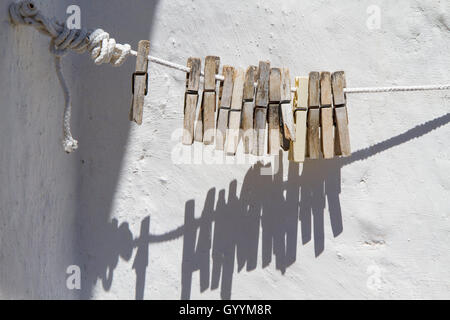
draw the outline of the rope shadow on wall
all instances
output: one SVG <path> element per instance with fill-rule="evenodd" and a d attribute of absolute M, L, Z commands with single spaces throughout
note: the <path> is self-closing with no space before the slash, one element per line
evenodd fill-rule
<path fill-rule="evenodd" d="M 125 151 L 132 123 L 127 120 L 130 104 L 130 75 L 134 70 L 134 62 L 130 59 L 119 69 L 93 65 L 85 56 L 72 54 L 71 59 L 75 67 L 74 71 L 80 81 L 73 92 L 74 105 L 84 107 L 76 109 L 74 125 L 76 137 L 84 142 L 75 156 L 80 158 L 76 195 L 78 228 L 76 233 L 78 256 L 73 259 L 82 269 L 82 284 L 80 297 L 84 299 L 92 298 L 95 293 L 94 289 L 97 282 L 107 291 L 112 287 L 114 272 L 120 260 L 133 260 L 133 249 L 137 244 L 127 222 L 120 222 L 111 218 L 111 209 L 119 178 L 120 169 L 123 165 Z M 103 1 L 81 0 L 76 3 L 82 10 L 81 14 L 83 27 L 100 23 L 119 39 L 126 39 L 134 46 L 140 39 L 148 39 L 153 30 L 158 0 L 142 1 L 136 0 L 129 1 L 109 0 L 107 7 Z M 67 72 L 71 68 L 67 59 L 63 67 Z"/>
<path fill-rule="evenodd" d="M 228 192 L 228 199 L 225 199 L 225 190 L 210 189 L 206 196 L 201 216 L 195 219 L 195 200 L 188 200 L 185 205 L 185 224 L 167 233 L 159 235 L 150 234 L 150 216 L 141 221 L 140 237 L 134 239 L 127 222 L 118 225 L 118 221 L 113 219 L 104 230 L 97 230 L 102 235 L 101 244 L 96 245 L 95 261 L 90 262 L 93 269 L 88 270 L 88 293 L 94 285 L 97 279 L 101 279 L 105 290 L 109 290 L 112 283 L 114 270 L 118 264 L 119 256 L 126 261 L 131 260 L 133 249 L 137 250 L 132 266 L 136 274 L 136 300 L 144 298 L 150 244 L 162 243 L 183 237 L 181 299 L 189 299 L 191 295 L 192 275 L 195 271 L 200 271 L 200 291 L 220 289 L 222 299 L 231 299 L 233 274 L 242 270 L 251 271 L 257 269 L 259 244 L 261 239 L 261 255 L 263 268 L 271 264 L 274 256 L 276 269 L 283 273 L 297 260 L 298 221 L 301 221 L 301 240 L 304 245 L 313 239 L 315 255 L 319 256 L 325 249 L 324 227 L 325 202 L 328 201 L 332 233 L 336 238 L 343 230 L 341 208 L 339 199 L 341 178 L 340 173 L 342 167 L 367 158 L 413 139 L 420 137 L 450 122 L 450 112 L 442 116 L 411 129 L 399 135 L 364 149 L 354 152 L 351 157 L 328 160 L 307 161 L 300 176 L 298 164 L 290 163 L 287 181 L 283 181 L 281 168 L 274 177 L 260 175 L 261 164 L 255 165 L 246 173 L 239 197 L 237 193 L 237 181 L 231 181 Z"/>
<path fill-rule="evenodd" d="M 333 237 L 337 237 L 343 230 L 341 208 L 339 199 L 342 167 L 357 161 L 366 159 L 381 152 L 423 135 L 450 122 L 450 113 L 418 126 L 399 135 L 356 152 L 350 158 L 342 158 L 331 161 L 319 160 L 305 162 L 300 177 L 298 164 L 290 162 L 287 182 L 282 180 L 283 174 L 282 169 L 273 177 L 260 174 L 261 164 L 256 165 L 248 171 L 244 179 L 240 197 L 236 195 L 237 181 L 231 181 L 227 201 L 225 199 L 225 190 L 219 190 L 215 209 L 216 188 L 209 189 L 201 216 L 197 221 L 194 217 L 194 200 L 187 201 L 185 208 L 185 215 L 182 272 L 182 286 L 181 299 L 190 299 L 193 272 L 200 271 L 200 291 L 220 289 L 222 299 L 231 299 L 232 283 L 236 262 L 238 273 L 245 267 L 248 272 L 257 268 L 259 237 L 261 237 L 261 248 L 262 268 L 267 267 L 275 256 L 275 267 L 283 273 L 296 261 L 297 253 L 298 221 L 301 221 L 301 240 L 304 245 L 314 238 L 314 248 L 316 257 L 322 253 L 325 247 L 324 224 L 325 201 L 327 200 Z"/>

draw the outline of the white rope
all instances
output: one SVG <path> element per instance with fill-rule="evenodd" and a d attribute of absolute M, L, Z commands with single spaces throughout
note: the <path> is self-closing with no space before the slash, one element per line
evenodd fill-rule
<path fill-rule="evenodd" d="M 54 18 L 50 19 L 42 15 L 33 2 L 28 0 L 10 4 L 9 11 L 12 22 L 16 24 L 25 24 L 33 26 L 39 31 L 51 37 L 50 50 L 55 56 L 55 63 L 57 74 L 65 96 L 65 105 L 63 123 L 63 145 L 66 152 L 69 153 L 75 150 L 78 146 L 77 141 L 73 139 L 70 128 L 71 108 L 71 96 L 62 71 L 61 63 L 61 59 L 70 49 L 78 53 L 83 53 L 89 51 L 91 57 L 97 65 L 107 63 L 117 66 L 122 65 L 126 59 L 131 53 L 131 46 L 128 44 L 119 44 L 104 31 L 101 28 L 91 32 L 84 29 L 69 29 L 66 24 L 58 21 Z"/>
<path fill-rule="evenodd" d="M 70 128 L 71 110 L 72 105 L 71 104 L 71 97 L 70 92 L 65 81 L 61 65 L 61 56 L 55 56 L 55 64 L 58 78 L 62 87 L 65 99 L 65 105 L 63 121 L 63 134 L 64 132 L 63 146 L 66 153 L 70 153 L 78 148 L 78 140 L 73 139 Z"/>
<path fill-rule="evenodd" d="M 78 148 L 78 142 L 72 137 L 70 128 L 71 108 L 71 98 L 69 90 L 64 77 L 61 65 L 61 57 L 65 55 L 70 49 L 78 53 L 83 53 L 88 50 L 92 59 L 97 65 L 107 63 L 117 66 L 121 66 L 129 55 L 137 56 L 137 52 L 131 49 L 130 44 L 118 44 L 108 33 L 101 29 L 97 29 L 93 32 L 82 29 L 69 29 L 65 23 L 58 21 L 54 18 L 50 19 L 41 14 L 32 0 L 23 0 L 17 3 L 12 3 L 9 8 L 9 11 L 12 22 L 16 24 L 26 24 L 34 27 L 39 31 L 51 37 L 50 50 L 55 56 L 55 64 L 58 77 L 65 96 L 65 104 L 63 124 L 63 134 L 64 132 L 63 145 L 65 150 L 68 154 Z M 435 90 L 450 90 L 450 85 L 447 84 L 443 85 L 405 86 L 381 87 L 355 88 L 344 88 L 344 92 L 349 94 L 354 93 L 368 93 Z M 188 73 L 190 72 L 190 68 L 176 63 L 152 56 L 148 56 L 149 61 L 174 69 Z M 224 76 L 219 74 L 214 77 L 220 81 L 224 80 Z M 296 88 L 291 88 L 292 93 L 296 91 Z M 202 71 L 201 76 L 205 76 Z"/>
<path fill-rule="evenodd" d="M 414 91 L 444 90 L 450 90 L 450 85 L 423 85 L 421 86 L 402 86 L 380 87 L 373 87 L 351 88 L 344 88 L 344 92 L 349 94 L 356 93 L 372 93 L 391 92 Z M 148 57 L 149 61 L 177 70 L 187 73 L 191 72 L 189 67 L 182 65 L 159 58 L 149 55 Z M 217 74 L 215 75 L 216 80 L 223 81 L 224 79 L 223 75 Z M 137 56 L 137 51 L 132 50 L 130 55 Z M 296 92 L 296 88 L 292 87 L 290 92 Z M 205 73 L 201 72 L 201 76 L 203 77 Z M 255 88 L 258 84 L 255 82 Z"/>
<path fill-rule="evenodd" d="M 159 58 L 149 55 L 148 58 L 149 61 L 164 66 L 187 73 L 189 73 L 191 69 L 186 66 L 182 65 L 172 62 Z M 224 76 L 220 75 L 221 74 L 216 74 L 215 78 L 217 79 L 215 80 L 223 81 L 224 80 Z M 134 56 L 137 56 L 137 52 L 133 50 L 131 50 L 130 54 Z M 200 76 L 204 77 L 204 73 L 202 72 L 201 72 Z"/>
<path fill-rule="evenodd" d="M 376 87 L 354 88 L 345 88 L 344 91 L 346 93 L 371 93 L 390 92 L 413 91 L 417 91 L 440 90 L 450 90 L 450 83 L 445 85 L 434 85 L 412 86 L 403 86 L 381 87 Z"/>

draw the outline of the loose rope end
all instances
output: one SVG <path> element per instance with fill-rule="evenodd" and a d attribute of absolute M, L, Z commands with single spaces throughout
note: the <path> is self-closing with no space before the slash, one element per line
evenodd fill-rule
<path fill-rule="evenodd" d="M 68 137 L 63 140 L 63 146 L 66 153 L 69 154 L 78 149 L 78 141 L 72 138 L 73 137 Z"/>

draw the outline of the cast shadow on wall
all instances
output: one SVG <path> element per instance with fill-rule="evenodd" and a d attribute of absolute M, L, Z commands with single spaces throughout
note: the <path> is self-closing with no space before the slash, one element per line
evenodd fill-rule
<path fill-rule="evenodd" d="M 341 178 L 340 173 L 343 166 L 365 159 L 391 148 L 424 135 L 450 122 L 450 112 L 387 140 L 353 153 L 351 157 L 328 160 L 307 161 L 300 176 L 298 164 L 290 163 L 287 182 L 282 180 L 283 174 L 281 170 L 273 176 L 260 175 L 261 164 L 254 165 L 247 173 L 238 196 L 236 180 L 230 183 L 227 198 L 224 190 L 210 189 L 206 196 L 202 212 L 199 218 L 195 218 L 194 200 L 187 201 L 185 205 L 185 224 L 161 235 L 150 234 L 150 216 L 141 221 L 140 235 L 135 238 L 131 232 L 127 222 L 120 223 L 115 219 L 97 228 L 90 238 L 95 244 L 87 259 L 87 272 L 90 276 L 83 280 L 82 290 L 85 298 L 89 296 L 97 280 L 101 280 L 104 289 L 108 291 L 112 284 L 114 271 L 120 258 L 127 261 L 131 260 L 133 250 L 137 250 L 132 265 L 136 275 L 135 299 L 144 299 L 150 245 L 183 238 L 181 293 L 181 299 L 189 299 L 191 295 L 193 273 L 199 270 L 200 280 L 200 291 L 220 289 L 222 299 L 230 299 L 232 294 L 233 274 L 242 270 L 251 271 L 258 267 L 258 250 L 261 250 L 262 268 L 266 267 L 274 261 L 275 267 L 283 273 L 296 261 L 299 229 L 302 243 L 314 242 L 315 255 L 319 256 L 325 249 L 324 224 L 325 204 L 327 200 L 333 236 L 337 237 L 343 230 L 341 209 L 339 199 Z"/>
<path fill-rule="evenodd" d="M 274 260 L 276 269 L 284 273 L 286 269 L 296 261 L 300 220 L 301 243 L 306 244 L 313 239 L 315 256 L 319 256 L 325 249 L 324 222 L 325 204 L 327 200 L 332 233 L 336 237 L 343 232 L 342 214 L 339 197 L 341 182 L 341 167 L 364 159 L 418 137 L 450 122 L 450 113 L 425 123 L 387 140 L 353 153 L 351 157 L 328 160 L 306 161 L 300 176 L 298 164 L 290 162 L 287 181 L 283 181 L 282 165 L 274 176 L 260 175 L 262 164 L 257 164 L 248 171 L 244 179 L 240 194 L 236 194 L 237 184 L 235 180 L 230 183 L 227 200 L 225 196 L 225 190 L 209 189 L 200 218 L 195 219 L 195 200 L 188 201 L 185 206 L 185 219 L 183 235 L 182 283 L 181 299 L 190 299 L 193 272 L 199 271 L 200 291 L 220 289 L 221 299 L 231 299 L 233 274 L 242 270 L 251 271 L 258 267 L 258 250 L 261 250 L 262 268 L 266 267 Z"/>
<path fill-rule="evenodd" d="M 227 200 L 223 189 L 217 192 L 215 188 L 210 189 L 206 197 L 203 210 L 198 221 L 194 218 L 194 200 L 188 201 L 185 208 L 185 215 L 182 272 L 182 299 L 190 299 L 192 273 L 197 270 L 200 272 L 200 291 L 220 289 L 222 299 L 231 299 L 233 272 L 256 270 L 258 263 L 258 251 L 261 250 L 262 268 L 274 262 L 277 269 L 284 273 L 286 269 L 296 261 L 297 255 L 298 219 L 301 221 L 301 240 L 304 245 L 314 239 L 315 256 L 320 255 L 324 249 L 324 213 L 326 197 L 328 199 L 331 223 L 334 236 L 338 236 L 343 231 L 339 194 L 340 168 L 335 162 L 309 161 L 304 164 L 302 175 L 299 176 L 299 165 L 291 162 L 289 166 L 288 181 L 283 181 L 282 166 L 274 176 L 260 174 L 262 164 L 257 164 L 250 169 L 245 176 L 240 194 L 236 194 L 237 180 L 230 182 Z"/>
<path fill-rule="evenodd" d="M 119 256 L 126 260 L 130 260 L 135 245 L 128 223 L 119 224 L 116 219 L 111 220 L 111 208 L 118 182 L 131 126 L 136 125 L 127 120 L 131 104 L 131 76 L 135 69 L 135 59 L 131 57 L 119 68 L 113 68 L 108 65 L 97 66 L 85 55 L 72 55 L 77 74 L 84 81 L 79 84 L 79 94 L 74 96 L 74 106 L 81 106 L 73 111 L 78 126 L 74 126 L 74 132 L 80 143 L 79 149 L 75 155 L 80 158 L 78 187 L 77 192 L 77 236 L 78 256 L 75 262 L 81 266 L 82 282 L 80 298 L 86 299 L 91 298 L 97 281 L 101 281 L 103 288 L 108 291 L 112 284 L 114 272 L 119 260 Z M 148 39 L 152 31 L 158 1 L 118 0 L 101 1 L 82 0 L 77 3 L 80 7 L 83 27 L 90 28 L 102 27 L 119 43 L 128 43 L 135 49 L 139 40 Z M 65 62 L 65 69 L 70 62 Z"/>

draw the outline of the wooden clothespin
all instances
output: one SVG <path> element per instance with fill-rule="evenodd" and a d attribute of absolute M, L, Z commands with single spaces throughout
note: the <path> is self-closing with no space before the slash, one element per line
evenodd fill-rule
<path fill-rule="evenodd" d="M 140 40 L 138 46 L 135 71 L 132 76 L 132 93 L 133 93 L 131 109 L 130 110 L 129 117 L 130 121 L 133 121 L 140 125 L 142 124 L 143 114 L 143 110 L 145 97 L 148 92 L 148 57 L 150 49 L 150 42 L 147 40 Z"/>
<path fill-rule="evenodd" d="M 269 86 L 270 66 L 270 62 L 266 61 L 260 61 L 258 71 L 258 82 L 257 86 L 255 103 L 254 124 L 254 130 L 253 147 L 252 154 L 259 156 L 263 156 L 264 152 L 265 132 L 266 128 L 267 116 L 267 109 L 269 101 Z"/>
<path fill-rule="evenodd" d="M 215 127 L 216 94 L 216 75 L 219 71 L 220 63 L 220 58 L 216 56 L 208 56 L 205 58 L 204 77 L 204 87 L 200 112 L 195 129 L 195 134 L 194 141 L 202 142 L 206 145 L 214 143 Z"/>
<path fill-rule="evenodd" d="M 309 77 L 309 88 L 308 101 L 307 140 L 307 156 L 312 159 L 318 159 L 320 156 L 320 108 L 319 110 L 320 102 L 320 93 L 319 80 L 320 76 L 319 72 L 310 72 Z"/>
<path fill-rule="evenodd" d="M 296 92 L 294 93 L 293 104 L 294 110 L 295 128 L 295 141 L 291 142 L 291 146 L 289 152 L 289 160 L 297 162 L 304 162 L 306 153 L 307 120 L 307 115 L 309 84 L 309 77 L 295 77 L 295 84 Z"/>
<path fill-rule="evenodd" d="M 253 145 L 253 137 L 254 133 L 253 126 L 253 119 L 255 104 L 255 89 L 254 84 L 257 80 L 257 66 L 249 66 L 246 71 L 244 84 L 243 97 L 242 124 L 243 136 L 244 154 L 251 153 Z"/>
<path fill-rule="evenodd" d="M 184 127 L 183 134 L 182 143 L 186 145 L 192 145 L 194 137 L 194 122 L 195 118 L 198 99 L 198 93 L 200 80 L 201 66 L 201 60 L 197 58 L 190 57 L 187 62 L 187 65 L 190 70 L 186 77 L 186 91 L 185 95 L 184 118 Z"/>
<path fill-rule="evenodd" d="M 333 73 L 331 78 L 334 104 L 335 118 L 336 122 L 335 137 L 335 155 L 351 156 L 350 140 L 349 136 L 348 119 L 348 115 L 346 105 L 346 97 L 344 91 L 345 86 L 346 88 L 346 82 L 345 75 L 344 71 L 339 71 Z"/>
<path fill-rule="evenodd" d="M 278 68 L 270 68 L 269 87 L 268 124 L 268 155 L 278 155 L 280 147 L 280 121 L 279 117 L 281 96 L 281 70 Z"/>
<path fill-rule="evenodd" d="M 330 72 L 321 72 L 320 77 L 320 108 L 321 130 L 321 147 L 323 155 L 325 159 L 329 159 L 334 157 L 334 129 L 333 118 L 332 99 L 331 76 Z"/>
<path fill-rule="evenodd" d="M 241 115 L 243 100 L 243 94 L 245 78 L 245 74 L 242 68 L 237 68 L 234 70 L 233 81 L 233 88 L 231 106 L 229 116 L 227 133 L 226 142 L 226 148 L 227 154 L 231 155 L 235 155 L 236 153 L 239 141 L 241 119 Z"/>
<path fill-rule="evenodd" d="M 217 118 L 216 143 L 216 150 L 224 150 L 226 137 L 226 131 L 228 126 L 228 122 L 229 112 L 231 108 L 231 104 L 233 89 L 233 82 L 234 68 L 227 65 L 223 67 L 222 73 L 224 77 L 224 81 L 220 84 L 219 101 L 219 108 Z"/>
<path fill-rule="evenodd" d="M 280 120 L 281 126 L 281 146 L 283 150 L 288 151 L 290 147 L 290 141 L 295 141 L 295 133 L 294 118 L 293 111 L 291 103 L 291 85 L 289 69 L 284 67 L 281 71 L 281 103 L 280 101 L 281 116 Z"/>

